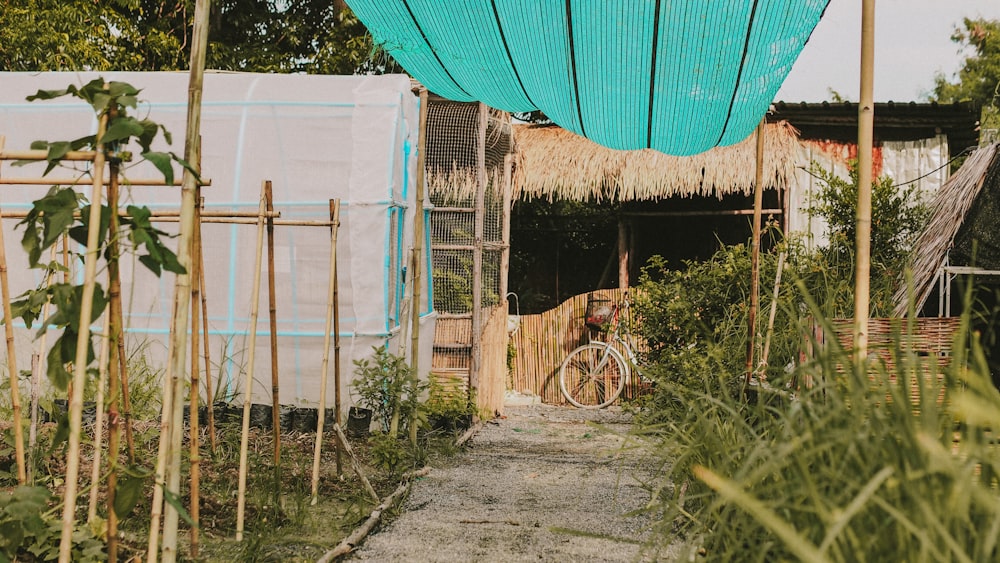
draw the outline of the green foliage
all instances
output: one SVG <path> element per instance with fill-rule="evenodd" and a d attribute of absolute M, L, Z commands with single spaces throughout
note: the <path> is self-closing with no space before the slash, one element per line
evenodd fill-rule
<path fill-rule="evenodd" d="M 458 380 L 433 378 L 429 387 L 428 398 L 423 407 L 431 427 L 449 430 L 456 430 L 468 427 L 477 411 L 477 407 L 474 393 L 466 393 Z"/>
<path fill-rule="evenodd" d="M 99 117 L 108 116 L 108 127 L 100 139 L 92 135 L 69 141 L 37 141 L 31 144 L 33 149 L 47 150 L 46 175 L 57 167 L 70 150 L 103 148 L 109 160 L 126 158 L 128 144 L 134 140 L 141 148 L 143 157 L 165 154 L 152 152 L 149 147 L 161 131 L 169 143 L 170 135 L 163 127 L 147 119 L 137 120 L 128 115 L 127 110 L 136 108 L 139 90 L 123 82 L 106 82 L 99 78 L 79 87 L 72 85 L 60 90 L 40 90 L 27 100 L 49 100 L 69 95 L 88 103 Z M 47 354 L 48 376 L 58 389 L 65 390 L 72 376 L 66 367 L 76 359 L 77 336 L 80 330 L 84 286 L 60 283 L 27 291 L 12 303 L 13 312 L 30 328 L 39 317 L 46 302 L 54 305 L 54 313 L 43 321 L 39 334 L 51 327 L 63 330 Z M 43 264 L 39 262 L 44 252 L 66 235 L 86 246 L 90 226 L 90 204 L 72 189 L 53 186 L 45 196 L 35 201 L 27 216 L 16 226 L 24 228 L 21 243 L 28 256 L 29 267 L 54 272 L 63 270 L 63 266 L 53 263 Z M 150 221 L 150 212 L 146 207 L 128 206 L 131 217 L 123 218 L 122 224 L 127 230 L 133 251 L 145 250 L 138 260 L 158 276 L 164 269 L 176 273 L 184 272 L 175 254 L 159 240 L 165 233 L 154 228 Z M 118 233 L 109 234 L 110 208 L 103 204 L 97 229 L 106 260 L 115 260 L 119 257 L 110 255 L 109 236 L 118 237 Z M 107 303 L 107 296 L 99 284 L 95 286 L 90 323 L 100 317 Z M 181 159 L 169 152 L 167 167 L 157 164 L 168 182 L 174 181 L 171 160 L 190 167 Z M 92 342 L 88 339 L 86 355 L 88 365 L 95 357 Z"/>
<path fill-rule="evenodd" d="M 25 0 L 15 3 L 7 2 L 0 14 L 0 62 L 4 70 L 21 71 L 66 70 L 183 70 L 191 57 L 188 36 L 192 23 L 195 0 Z M 400 72 L 397 64 L 374 46 L 367 31 L 342 0 L 222 0 L 213 3 L 209 20 L 209 44 L 206 56 L 208 68 L 239 71 L 338 74 Z"/>
<path fill-rule="evenodd" d="M 897 186 L 887 175 L 873 180 L 871 192 L 872 201 L 871 232 L 871 259 L 874 269 L 881 269 L 886 276 L 898 276 L 911 244 L 929 217 L 929 209 L 925 203 L 920 201 L 916 184 Z M 858 184 L 857 162 L 851 162 L 849 180 L 843 179 L 813 162 L 809 171 L 820 180 L 819 189 L 814 193 L 815 203 L 805 211 L 823 218 L 828 222 L 829 246 L 827 250 L 832 254 L 831 263 L 854 265 L 852 260 L 841 259 L 852 254 L 856 243 Z"/>
<path fill-rule="evenodd" d="M 983 106 L 1000 106 L 1000 21 L 980 18 L 973 19 L 964 18 L 963 27 L 955 29 L 951 40 L 962 46 L 964 50 L 972 53 L 965 59 L 963 67 L 958 74 L 956 82 L 950 82 L 946 76 L 940 74 L 935 78 L 934 99 L 943 102 L 973 101 Z"/>
<path fill-rule="evenodd" d="M 426 383 L 419 381 L 405 359 L 390 353 L 383 347 L 373 347 L 374 356 L 371 362 L 366 358 L 355 360 L 355 379 L 352 384 L 355 392 L 359 395 L 359 405 L 372 411 L 373 416 L 384 430 L 388 431 L 392 418 L 398 413 L 402 428 L 407 424 L 419 424 L 421 415 L 420 396 L 427 387 Z"/>
<path fill-rule="evenodd" d="M 61 528 L 61 520 L 51 515 L 48 511 L 51 494 L 45 487 L 19 486 L 13 490 L 0 493 L 0 562 L 21 561 L 52 561 L 58 559 Z M 72 560 L 85 562 L 106 560 L 103 544 L 86 525 L 78 525 L 73 533 Z"/>
<path fill-rule="evenodd" d="M 700 550 L 709 560 L 728 561 L 992 561 L 998 556 L 1000 460 L 992 432 L 1000 423 L 1000 394 L 992 384 L 981 347 L 974 341 L 970 357 L 959 350 L 940 380 L 935 362 L 906 348 L 907 337 L 899 337 L 892 351 L 897 368 L 891 373 L 881 364 L 853 370 L 851 359 L 836 347 L 799 368 L 799 381 L 812 380 L 812 387 L 800 387 L 796 396 L 760 394 L 758 404 L 749 404 L 741 398 L 672 386 L 684 416 L 673 422 L 645 428 L 663 462 L 663 477 L 655 487 L 651 513 L 664 516 L 654 527 L 653 551 L 681 540 L 692 555 Z"/>

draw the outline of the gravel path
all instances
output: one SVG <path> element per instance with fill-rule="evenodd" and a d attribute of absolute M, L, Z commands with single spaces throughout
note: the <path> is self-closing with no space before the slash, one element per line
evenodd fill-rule
<path fill-rule="evenodd" d="M 487 423 L 472 440 L 469 448 L 415 483 L 397 518 L 366 540 L 352 556 L 354 560 L 442 562 L 468 561 L 633 561 L 641 558 L 640 549 L 647 517 L 625 514 L 643 507 L 650 497 L 640 482 L 648 479 L 652 465 L 637 449 L 622 448 L 629 418 L 618 409 L 591 411 L 542 405 L 507 407 L 507 418 Z"/>

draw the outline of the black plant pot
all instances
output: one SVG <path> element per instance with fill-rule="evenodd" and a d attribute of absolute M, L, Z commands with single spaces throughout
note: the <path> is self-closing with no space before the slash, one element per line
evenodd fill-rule
<path fill-rule="evenodd" d="M 251 404 L 250 409 L 250 426 L 267 430 L 269 430 L 273 428 L 272 406 L 264 404 Z"/>
<path fill-rule="evenodd" d="M 241 407 L 234 406 L 224 402 L 215 402 L 213 406 L 214 415 L 216 423 L 221 424 L 235 423 L 241 421 L 242 411 Z"/>
<path fill-rule="evenodd" d="M 316 431 L 318 418 L 318 410 L 311 408 L 295 408 L 293 412 L 293 430 L 304 433 Z"/>
<path fill-rule="evenodd" d="M 346 433 L 351 437 L 356 438 L 363 438 L 369 435 L 372 416 L 372 410 L 360 407 L 353 406 L 349 409 Z"/>

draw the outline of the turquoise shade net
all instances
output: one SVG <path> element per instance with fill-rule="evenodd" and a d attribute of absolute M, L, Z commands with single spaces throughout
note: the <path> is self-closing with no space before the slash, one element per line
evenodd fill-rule
<path fill-rule="evenodd" d="M 749 136 L 760 121 L 830 0 L 347 0 L 381 47 L 433 93 L 457 101 L 481 101 L 492 107 L 513 112 L 540 110 L 558 125 L 615 150 L 651 148 L 671 155 L 690 155 L 739 142 Z"/>

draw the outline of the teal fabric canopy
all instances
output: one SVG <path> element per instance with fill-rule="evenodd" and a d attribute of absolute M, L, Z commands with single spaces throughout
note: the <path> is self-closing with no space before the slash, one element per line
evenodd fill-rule
<path fill-rule="evenodd" d="M 830 0 L 348 0 L 349 5 L 383 48 L 414 77 L 434 93 L 456 101 L 481 101 L 492 107 L 513 112 L 540 111 L 562 127 L 614 149 L 652 148 L 673 155 L 691 155 L 744 140 L 759 122 Z"/>

